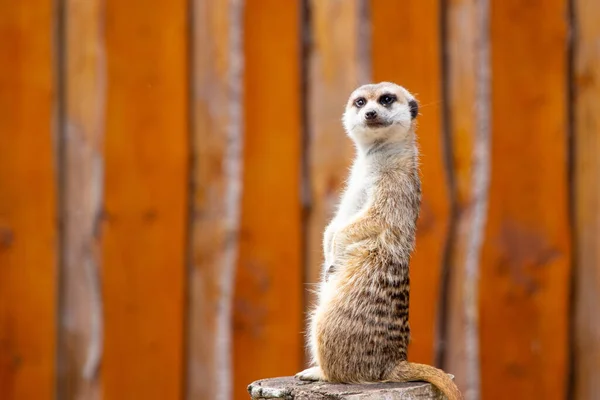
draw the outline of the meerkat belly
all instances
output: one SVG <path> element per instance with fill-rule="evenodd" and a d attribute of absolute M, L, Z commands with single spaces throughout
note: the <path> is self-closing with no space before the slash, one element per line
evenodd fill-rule
<path fill-rule="evenodd" d="M 319 363 L 326 376 L 333 381 L 348 382 L 362 382 L 382 380 L 402 360 L 406 360 L 406 350 L 409 340 L 408 311 L 408 270 L 396 268 L 384 268 L 380 270 L 365 271 L 361 276 L 355 277 L 351 282 L 343 283 L 343 278 L 336 278 L 329 283 L 328 298 L 323 298 L 316 324 L 316 332 Z"/>
<path fill-rule="evenodd" d="M 349 187 L 339 207 L 335 216 L 326 228 L 325 235 L 324 252 L 325 260 L 325 268 L 328 268 L 333 260 L 332 255 L 332 240 L 336 232 L 354 218 L 357 214 L 361 212 L 365 205 L 367 200 L 367 189 L 362 185 L 356 184 L 355 186 Z"/>

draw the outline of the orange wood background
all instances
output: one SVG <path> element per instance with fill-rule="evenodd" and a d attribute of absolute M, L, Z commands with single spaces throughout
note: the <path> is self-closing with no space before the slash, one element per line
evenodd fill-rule
<path fill-rule="evenodd" d="M 576 239 L 573 249 L 576 265 L 574 273 L 575 325 L 573 341 L 574 373 L 574 399 L 581 400 L 597 397 L 600 392 L 600 320 L 597 316 L 600 312 L 600 248 L 599 244 L 600 230 L 600 180 L 598 176 L 600 169 L 600 160 L 597 156 L 600 151 L 600 67 L 600 56 L 597 45 L 600 40 L 600 26 L 596 22 L 595 16 L 600 15 L 600 3 L 586 0 L 574 1 L 573 9 L 577 40 L 574 51 L 573 79 L 576 84 L 574 95 L 574 144 L 573 148 L 575 189 L 574 226 Z"/>
<path fill-rule="evenodd" d="M 53 53 L 52 34 L 55 25 L 52 1 L 40 0 L 29 3 L 0 1 L 0 57 L 4 60 L 0 65 L 0 147 L 2 151 L 0 158 L 0 397 L 7 400 L 26 399 L 52 399 L 55 386 L 55 369 L 58 272 L 58 251 L 59 237 L 57 208 L 58 194 L 55 177 L 56 170 L 54 140 L 58 134 L 54 118 L 57 90 L 53 75 L 55 58 Z"/>
<path fill-rule="evenodd" d="M 300 178 L 302 136 L 301 119 L 300 30 L 301 4 L 298 0 L 282 2 L 278 0 L 248 0 L 245 5 L 243 38 L 244 44 L 243 128 L 244 134 L 240 238 L 233 312 L 234 343 L 233 347 L 234 399 L 248 397 L 247 384 L 264 376 L 294 375 L 302 363 L 303 332 L 303 315 L 302 294 L 303 284 L 301 242 L 302 231 L 299 176 Z M 270 40 L 272 33 L 277 31 L 278 41 Z"/>
<path fill-rule="evenodd" d="M 522 9 L 520 1 L 491 1 L 490 14 L 491 67 L 494 75 L 491 84 L 491 171 L 487 223 L 481 257 L 480 295 L 481 397 L 487 399 L 504 399 L 517 393 L 525 398 L 559 399 L 565 396 L 568 384 L 569 296 L 571 269 L 568 158 L 567 50 L 561 48 L 567 41 L 567 21 L 564 15 L 567 5 L 564 0 L 538 1 Z"/>
<path fill-rule="evenodd" d="M 442 366 L 456 375 L 456 382 L 468 398 L 480 398 L 478 331 L 478 290 L 479 276 L 478 265 L 482 244 L 487 201 L 489 166 L 489 82 L 485 77 L 489 62 L 486 43 L 489 25 L 485 15 L 487 4 L 476 0 L 452 0 L 447 3 L 446 16 L 446 95 L 447 102 L 446 125 L 448 130 L 454 210 L 448 250 L 446 286 L 446 301 L 443 305 L 445 321 L 442 350 Z"/>
<path fill-rule="evenodd" d="M 187 343 L 187 375 L 202 377 L 201 379 L 186 379 L 186 396 L 193 399 L 216 398 L 217 394 L 225 392 L 225 399 L 231 392 L 231 346 L 232 334 L 230 326 L 238 237 L 237 224 L 232 224 L 230 214 L 239 212 L 239 190 L 230 190 L 241 185 L 240 172 L 232 173 L 222 162 L 230 157 L 240 158 L 242 133 L 241 115 L 241 90 L 233 90 L 229 82 L 233 74 L 239 75 L 242 67 L 232 62 L 243 53 L 242 45 L 234 40 L 241 32 L 231 32 L 229 21 L 234 16 L 241 18 L 240 4 L 232 2 L 207 0 L 198 0 L 191 3 L 192 30 L 190 59 L 191 63 L 191 153 L 190 220 L 190 268 L 188 276 Z"/>
<path fill-rule="evenodd" d="M 150 399 L 180 398 L 183 392 L 184 370 L 185 281 L 187 254 L 188 187 L 189 183 L 188 34 L 187 4 L 184 0 L 168 1 L 128 1 L 110 0 L 105 3 L 106 80 L 104 209 L 101 223 L 102 261 L 101 271 L 104 324 L 104 342 L 101 369 L 103 399 L 140 397 Z"/>
<path fill-rule="evenodd" d="M 305 366 L 305 316 L 315 300 L 311 292 L 321 273 L 321 233 L 333 213 L 355 150 L 342 129 L 341 117 L 347 96 L 358 84 L 391 79 L 415 93 L 420 103 L 419 129 L 424 197 L 411 273 L 411 360 L 435 364 L 454 374 L 467 399 L 593 399 L 600 396 L 598 313 L 600 220 L 599 108 L 598 6 L 593 0 L 451 0 L 445 1 L 337 0 L 47 1 L 19 2 L 0 0 L 0 241 L 0 399 L 247 399 L 246 384 L 264 377 L 293 374 Z"/>
<path fill-rule="evenodd" d="M 61 34 L 65 44 L 64 70 L 59 71 L 64 87 L 62 108 L 60 112 L 62 153 L 59 160 L 62 185 L 61 213 L 63 224 L 61 247 L 62 265 L 58 359 L 58 397 L 95 400 L 100 398 L 99 369 L 101 360 L 103 328 L 101 286 L 99 279 L 100 255 L 100 238 L 98 226 L 102 210 L 104 159 L 103 145 L 106 90 L 106 56 L 104 47 L 102 7 L 100 1 L 70 0 L 65 5 L 64 13 L 65 21 Z"/>

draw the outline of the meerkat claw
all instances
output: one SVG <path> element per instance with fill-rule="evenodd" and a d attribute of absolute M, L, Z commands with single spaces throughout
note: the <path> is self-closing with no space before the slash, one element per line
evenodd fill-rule
<path fill-rule="evenodd" d="M 301 380 L 308 381 L 315 381 L 324 380 L 323 374 L 321 368 L 319 367 L 312 367 L 300 372 L 295 375 L 295 377 Z"/>

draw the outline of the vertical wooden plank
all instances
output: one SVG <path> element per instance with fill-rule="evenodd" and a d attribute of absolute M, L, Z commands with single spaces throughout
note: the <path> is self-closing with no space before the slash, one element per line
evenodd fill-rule
<path fill-rule="evenodd" d="M 105 219 L 102 229 L 102 271 L 105 338 L 102 365 L 103 398 L 177 399 L 181 397 L 183 385 L 184 274 L 185 270 L 188 169 L 188 78 L 186 1 L 140 0 L 128 1 L 106 0 L 107 102 L 105 144 Z"/>
<path fill-rule="evenodd" d="M 243 190 L 240 247 L 236 284 L 234 318 L 234 398 L 242 400 L 248 397 L 247 384 L 263 377 L 295 374 L 302 366 L 303 343 L 302 330 L 302 301 L 303 281 L 301 247 L 301 224 L 300 179 L 302 131 L 300 100 L 301 96 L 300 51 L 300 1 L 258 0 L 247 0 L 244 9 L 244 121 Z M 273 32 L 277 32 L 277 39 L 273 41 Z"/>
<path fill-rule="evenodd" d="M 105 62 L 100 1 L 76 0 L 66 0 L 64 9 L 66 26 L 64 38 L 65 54 L 63 81 L 65 86 L 64 121 L 65 125 L 64 156 L 61 173 L 64 191 L 61 208 L 64 221 L 62 288 L 62 303 L 60 319 L 60 343 L 59 398 L 92 400 L 100 398 L 99 383 L 97 376 L 102 348 L 102 313 L 99 276 L 99 220 L 101 213 L 103 178 L 103 146 L 105 99 Z"/>
<path fill-rule="evenodd" d="M 415 95 L 421 105 L 418 132 L 421 155 L 422 186 L 423 194 L 421 213 L 418 223 L 415 254 L 411 262 L 411 294 L 410 307 L 411 343 L 409 351 L 409 360 L 433 364 L 436 359 L 437 324 L 440 311 L 439 304 L 442 272 L 450 219 L 450 201 L 446 177 L 441 105 L 442 101 L 440 34 L 440 2 L 436 0 L 419 0 L 400 2 L 393 0 L 371 0 L 373 76 L 374 81 L 392 81 L 405 87 Z"/>
<path fill-rule="evenodd" d="M 600 53 L 597 48 L 600 41 L 600 25 L 596 22 L 600 11 L 600 3 L 592 0 L 578 0 L 574 2 L 576 35 L 573 85 L 575 96 L 575 147 L 574 151 L 575 181 L 575 218 L 576 256 L 577 264 L 575 280 L 575 350 L 574 399 L 581 400 L 600 397 L 600 246 L 598 245 L 600 236 L 600 161 L 598 155 L 600 151 Z"/>
<path fill-rule="evenodd" d="M 53 76 L 53 2 L 44 0 L 28 2 L 0 1 L 0 58 L 4 60 L 0 64 L 0 148 L 2 152 L 0 159 L 0 398 L 8 400 L 19 399 L 52 399 L 54 394 L 55 354 L 55 329 L 57 285 L 57 216 L 56 207 L 57 187 L 55 178 L 53 136 L 53 117 L 55 86 Z"/>
<path fill-rule="evenodd" d="M 192 246 L 190 286 L 188 349 L 189 353 L 187 395 L 188 399 L 231 399 L 233 390 L 232 352 L 232 316 L 234 283 L 238 250 L 241 176 L 242 117 L 241 74 L 242 69 L 241 22 L 243 1 L 194 0 L 192 4 L 193 16 L 193 92 L 192 96 L 193 118 L 193 151 L 194 155 L 192 213 Z"/>
<path fill-rule="evenodd" d="M 492 108 L 491 123 L 491 175 L 485 243 L 482 252 L 480 295 L 482 398 L 489 399 L 563 399 L 566 392 L 568 360 L 570 247 L 568 167 L 567 84 L 567 1 L 561 0 L 524 2 L 519 0 L 492 0 L 490 9 L 491 23 Z"/>
<path fill-rule="evenodd" d="M 446 306 L 445 329 L 444 369 L 455 375 L 455 380 L 467 400 L 480 399 L 478 295 L 479 266 L 484 232 L 489 180 L 489 73 L 488 0 L 451 0 L 447 3 L 446 16 L 447 73 L 449 128 L 452 153 L 452 167 L 456 211 L 451 242 L 448 277 L 448 302 Z"/>
<path fill-rule="evenodd" d="M 370 60 L 360 58 L 362 46 L 359 34 L 363 17 L 360 0 L 343 1 L 335 0 L 313 0 L 309 2 L 311 38 L 310 47 L 306 105 L 308 109 L 308 183 L 310 194 L 310 200 L 307 227 L 307 258 L 306 291 L 307 305 L 312 308 L 315 299 L 313 291 L 320 278 L 323 260 L 322 241 L 324 230 L 335 212 L 354 154 L 354 150 L 351 140 L 346 136 L 341 121 L 346 101 L 353 90 L 361 84 L 368 83 L 367 73 Z"/>

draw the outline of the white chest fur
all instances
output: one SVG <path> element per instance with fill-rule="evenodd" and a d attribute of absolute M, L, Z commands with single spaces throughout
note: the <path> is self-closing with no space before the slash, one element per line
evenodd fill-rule
<path fill-rule="evenodd" d="M 323 248 L 325 261 L 324 268 L 327 269 L 333 261 L 332 248 L 332 239 L 336 231 L 344 226 L 363 210 L 367 202 L 370 180 L 367 173 L 366 160 L 362 157 L 357 157 L 354 162 L 345 190 L 341 197 L 336 214 L 327 227 L 324 233 L 323 244 Z"/>

